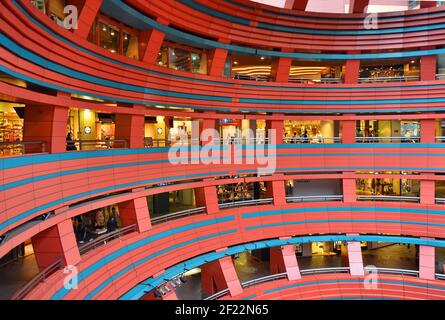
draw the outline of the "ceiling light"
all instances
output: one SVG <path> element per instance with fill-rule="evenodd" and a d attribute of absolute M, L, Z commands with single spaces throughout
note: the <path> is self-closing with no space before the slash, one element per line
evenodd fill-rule
<path fill-rule="evenodd" d="M 235 66 L 236 65 L 238 64 L 238 61 L 235 61 L 233 62 Z"/>
<path fill-rule="evenodd" d="M 266 58 L 263 56 L 261 56 L 260 59 L 263 60 Z"/>

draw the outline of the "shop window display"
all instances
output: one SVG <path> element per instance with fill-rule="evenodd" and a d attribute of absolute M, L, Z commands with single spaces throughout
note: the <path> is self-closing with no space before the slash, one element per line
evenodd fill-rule
<path fill-rule="evenodd" d="M 396 196 L 415 197 L 419 197 L 420 193 L 420 185 L 419 180 L 407 179 L 379 178 L 365 178 L 361 179 L 356 179 L 356 191 L 357 195 L 376 196 Z"/>
<path fill-rule="evenodd" d="M 10 104 L 4 104 L 0 103 L 0 142 L 12 142 L 23 141 L 23 127 L 24 121 L 19 115 L 16 110 L 23 110 L 22 106 L 17 107 Z M 19 145 L 7 144 L 3 144 L 0 149 L 0 155 L 16 155 L 22 153 L 22 147 Z"/>
<path fill-rule="evenodd" d="M 335 137 L 339 135 L 338 130 L 339 126 L 337 121 L 321 121 L 317 120 L 309 121 L 290 121 L 286 120 L 284 124 L 284 138 L 283 136 L 284 143 L 331 143 L 335 142 Z"/>
<path fill-rule="evenodd" d="M 172 69 L 186 71 L 188 72 L 205 74 L 207 73 L 206 62 L 206 56 L 204 52 L 198 49 L 181 46 L 173 43 L 167 43 L 162 46 L 158 55 L 157 64 L 160 66 L 167 67 Z"/>
<path fill-rule="evenodd" d="M 238 182 L 240 183 L 232 184 L 218 185 L 217 190 L 218 202 L 221 203 L 235 202 L 240 201 L 244 201 L 258 199 L 262 199 L 267 197 L 267 190 L 264 182 L 254 183 Z"/>
<path fill-rule="evenodd" d="M 73 224 L 76 236 L 77 241 L 81 244 L 85 242 L 91 241 L 100 236 L 107 233 L 113 232 L 122 227 L 119 217 L 119 212 L 117 206 L 109 206 L 104 208 L 103 208 L 80 215 L 73 218 Z"/>

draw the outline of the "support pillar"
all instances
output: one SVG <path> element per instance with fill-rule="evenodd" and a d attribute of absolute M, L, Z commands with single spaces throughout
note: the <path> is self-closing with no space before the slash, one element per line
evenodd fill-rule
<path fill-rule="evenodd" d="M 364 270 L 362 253 L 361 246 L 359 241 L 348 241 L 347 244 L 348 257 L 350 270 L 350 274 L 353 276 L 364 276 Z M 348 234 L 349 236 L 353 236 L 353 234 Z"/>
<path fill-rule="evenodd" d="M 219 291 L 223 290 L 227 288 L 231 296 L 235 296 L 242 293 L 243 290 L 234 266 L 233 261 L 231 256 L 228 256 L 212 262 L 206 264 L 201 267 L 201 272 L 202 292 L 206 294 L 211 295 Z"/>
<path fill-rule="evenodd" d="M 419 278 L 429 280 L 435 280 L 435 247 L 429 246 L 420 245 L 419 248 Z"/>
<path fill-rule="evenodd" d="M 349 13 L 366 13 L 365 10 L 369 3 L 369 0 L 350 0 L 349 9 Z"/>
<path fill-rule="evenodd" d="M 151 64 L 157 64 L 158 55 L 162 46 L 163 42 L 165 38 L 165 33 L 162 32 L 156 29 L 152 29 L 150 30 L 145 30 L 140 32 L 139 39 L 140 37 L 139 44 L 139 57 L 141 61 Z M 168 22 L 162 21 L 159 17 L 156 21 L 168 26 Z"/>
<path fill-rule="evenodd" d="M 286 0 L 284 8 L 289 9 L 305 11 L 309 0 Z"/>
<path fill-rule="evenodd" d="M 423 81 L 432 81 L 436 80 L 437 62 L 437 55 L 430 55 L 428 56 L 422 56 L 420 59 L 420 80 Z"/>
<path fill-rule="evenodd" d="M 292 62 L 292 58 L 278 57 L 272 61 L 271 70 L 271 76 L 273 80 L 273 81 L 280 82 L 288 82 L 289 80 L 289 75 Z M 286 52 L 291 51 L 292 50 L 282 50 Z"/>
<path fill-rule="evenodd" d="M 427 177 L 432 175 L 430 174 L 420 174 L 420 203 L 423 204 L 435 204 L 435 181 L 430 178 Z M 422 178 L 423 175 L 426 178 Z"/>
<path fill-rule="evenodd" d="M 348 203 L 357 201 L 356 188 L 356 182 L 355 178 L 344 178 L 342 179 L 343 191 L 343 201 Z"/>
<path fill-rule="evenodd" d="M 276 205 L 286 205 L 286 192 L 285 187 L 284 180 L 276 180 L 272 181 L 266 181 L 267 197 L 273 199 L 273 204 Z"/>
<path fill-rule="evenodd" d="M 78 28 L 74 30 L 74 34 L 76 34 L 85 39 L 88 37 L 91 28 L 95 19 L 98 14 L 103 1 L 104 0 L 86 0 L 79 14 L 78 23 Z"/>
<path fill-rule="evenodd" d="M 342 143 L 355 143 L 356 141 L 355 137 L 356 135 L 356 124 L 355 120 L 343 120 L 342 123 Z"/>
<path fill-rule="evenodd" d="M 228 49 L 217 48 L 212 50 L 211 50 L 208 55 L 208 75 L 213 76 L 222 77 L 223 75 L 226 62 L 228 54 Z"/>
<path fill-rule="evenodd" d="M 420 142 L 423 143 L 435 143 L 436 141 L 436 119 L 422 119 L 420 125 Z"/>
<path fill-rule="evenodd" d="M 269 141 L 269 145 L 271 142 L 274 142 L 271 144 L 283 144 L 284 126 L 284 121 L 282 120 L 266 120 L 266 136 L 272 140 L 273 135 L 272 137 L 269 133 L 269 129 L 275 131 L 275 141 Z M 274 114 L 274 116 L 279 116 L 282 114 Z"/>
<path fill-rule="evenodd" d="M 357 84 L 359 80 L 360 60 L 358 60 L 348 59 L 345 64 L 345 68 L 344 83 L 347 84 Z M 358 51 L 350 51 L 352 52 L 348 52 L 348 54 L 356 54 L 361 53 Z"/>
<path fill-rule="evenodd" d="M 39 270 L 41 271 L 53 264 L 59 259 L 62 258 L 62 262 L 63 266 L 71 265 L 75 265 L 80 262 L 81 259 L 71 219 L 68 219 L 50 228 L 43 231 L 31 238 L 34 252 Z"/>
<path fill-rule="evenodd" d="M 199 139 L 200 145 L 211 145 L 215 144 L 214 139 L 217 138 L 216 131 L 216 119 L 208 118 L 206 119 L 201 119 L 199 122 Z"/>
<path fill-rule="evenodd" d="M 127 144 L 127 148 L 144 148 L 145 124 L 145 116 L 137 114 L 116 114 L 115 121 L 116 126 L 115 140 L 126 140 Z M 146 107 L 141 106 L 134 109 L 145 108 Z"/>
<path fill-rule="evenodd" d="M 197 207 L 201 207 L 205 206 L 206 208 L 206 212 L 207 214 L 211 214 L 215 213 L 219 211 L 218 199 L 216 190 L 216 186 L 212 185 L 213 186 L 207 186 L 195 189 L 195 197 L 196 205 Z"/>
<path fill-rule="evenodd" d="M 124 202 L 118 204 L 120 217 L 121 222 L 123 227 L 135 224 L 137 226 L 138 232 L 144 232 L 150 230 L 152 226 L 146 197 L 138 198 Z"/>
<path fill-rule="evenodd" d="M 286 272 L 288 280 L 292 281 L 301 279 L 301 276 L 298 263 L 295 252 L 295 247 L 292 245 L 285 245 L 281 247 L 274 247 L 270 248 L 270 272 L 273 274 L 283 273 Z"/>
<path fill-rule="evenodd" d="M 55 106 L 41 105 L 29 105 L 25 106 L 23 141 L 40 141 L 45 142 L 45 152 L 55 153 L 60 152 L 65 152 L 67 146 L 66 142 L 68 115 L 68 108 Z M 41 147 L 34 145 L 30 145 L 25 148 L 25 153 L 31 153 L 42 152 Z"/>
<path fill-rule="evenodd" d="M 427 8 L 436 7 L 437 1 L 420 1 L 420 8 Z"/>

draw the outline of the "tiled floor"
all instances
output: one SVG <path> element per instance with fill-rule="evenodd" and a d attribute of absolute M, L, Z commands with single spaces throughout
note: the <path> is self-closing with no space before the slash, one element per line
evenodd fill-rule
<path fill-rule="evenodd" d="M 34 276 L 38 274 L 38 269 L 36 261 L 33 254 L 27 256 L 24 258 L 0 268 L 0 300 L 6 300 L 10 299 L 13 294 L 31 280 Z"/>

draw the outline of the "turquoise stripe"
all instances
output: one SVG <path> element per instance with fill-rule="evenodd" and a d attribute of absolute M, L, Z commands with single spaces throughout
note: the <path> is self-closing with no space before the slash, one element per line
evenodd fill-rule
<path fill-rule="evenodd" d="M 356 219 L 350 218 L 352 219 L 329 219 L 311 220 L 295 221 L 291 221 L 272 223 L 256 225 L 245 227 L 245 230 L 253 230 L 266 228 L 273 227 L 295 225 L 301 225 L 319 223 L 386 223 L 390 224 L 411 225 L 419 225 L 430 226 L 445 227 L 445 224 L 441 223 L 423 222 L 417 222 L 398 220 L 388 220 L 372 219 L 374 220 L 368 219 Z"/>
<path fill-rule="evenodd" d="M 424 239 L 398 236 L 388 236 L 364 235 L 350 236 L 334 234 L 334 235 L 301 236 L 283 240 L 278 239 L 264 240 L 230 247 L 224 251 L 207 253 L 193 258 L 176 265 L 169 268 L 162 274 L 154 278 L 150 278 L 142 282 L 122 296 L 120 300 L 136 300 L 143 296 L 145 291 L 149 291 L 160 285 L 166 281 L 171 279 L 187 271 L 200 266 L 206 263 L 214 261 L 224 257 L 251 250 L 274 247 L 291 244 L 298 244 L 314 242 L 352 241 L 370 241 L 379 242 L 406 243 L 439 247 L 445 247 L 445 240 Z M 439 286 L 440 290 L 444 290 Z"/>
<path fill-rule="evenodd" d="M 246 219 L 263 217 L 272 216 L 294 214 L 315 213 L 322 211 L 328 213 L 349 212 L 375 212 L 394 213 L 417 214 L 445 215 L 445 210 L 431 209 L 400 208 L 390 208 L 392 207 L 384 208 L 369 206 L 358 207 L 354 206 L 336 207 L 322 206 L 311 208 L 300 208 L 280 209 L 256 211 L 257 212 L 246 213 L 242 214 L 242 218 Z"/>
<path fill-rule="evenodd" d="M 202 227 L 214 225 L 234 220 L 234 216 L 229 216 L 227 217 L 211 219 L 204 221 L 198 222 L 168 230 L 159 233 L 130 244 L 104 257 L 100 260 L 87 267 L 85 270 L 79 272 L 78 277 L 78 284 L 98 270 L 104 267 L 110 263 L 126 254 L 131 252 L 156 241 L 188 231 L 201 228 Z M 51 298 L 51 300 L 59 300 L 66 296 L 72 289 L 60 288 Z M 202 238 L 209 237 L 215 237 L 226 234 L 236 232 L 236 230 L 230 230 L 228 231 L 215 233 Z M 170 247 L 160 252 L 160 254 L 170 251 L 181 244 L 177 244 L 178 245 Z M 199 241 L 200 237 L 187 241 L 184 245 Z M 134 263 L 137 265 L 149 260 L 140 259 Z M 156 252 L 154 256 L 158 255 Z"/>
<path fill-rule="evenodd" d="M 66 197 L 38 206 L 30 210 L 24 212 L 18 215 L 11 218 L 0 224 L 0 233 L 1 235 L 3 230 L 9 226 L 14 223 L 29 217 L 34 214 L 44 210 L 69 201 L 73 201 L 84 197 L 91 196 L 99 194 L 97 193 L 109 192 L 124 188 L 130 188 L 137 185 L 141 185 L 150 184 L 158 182 L 163 182 L 174 181 L 180 179 L 188 179 L 196 177 L 205 177 L 209 175 L 205 173 L 203 174 L 191 174 L 176 176 L 161 178 L 143 180 L 129 183 L 113 185 L 113 186 L 102 188 L 97 189 Z M 230 174 L 226 171 L 222 172 L 211 173 L 214 175 L 225 175 Z"/>

